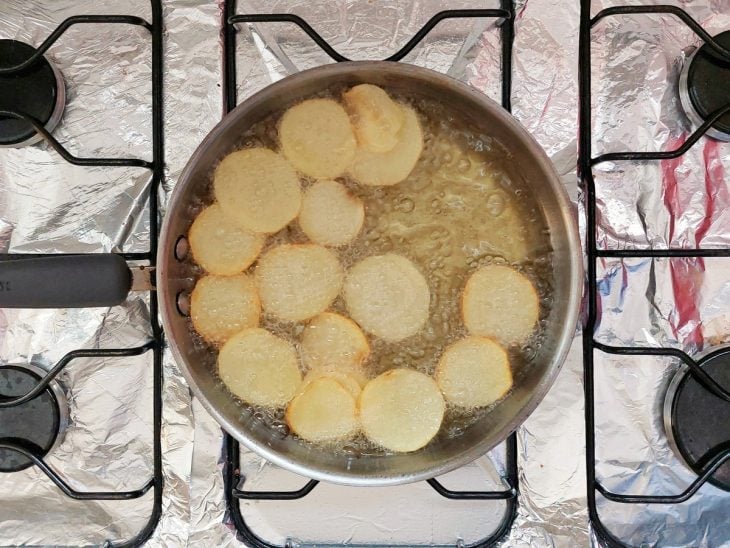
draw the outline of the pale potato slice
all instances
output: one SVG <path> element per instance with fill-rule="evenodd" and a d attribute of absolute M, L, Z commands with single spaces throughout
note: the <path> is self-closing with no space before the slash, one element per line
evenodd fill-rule
<path fill-rule="evenodd" d="M 343 271 L 338 259 L 332 252 L 321 246 L 313 244 L 284 244 L 270 250 L 260 259 L 255 274 L 260 296 L 264 311 L 284 321 L 298 321 L 305 320 L 324 311 L 337 296 L 341 289 L 343 278 Z"/>
<path fill-rule="evenodd" d="M 303 195 L 301 210 L 299 216 L 299 224 L 303 231 L 313 242 L 328 246 L 338 246 L 346 244 L 355 238 L 361 230 L 364 220 L 364 206 L 362 200 L 350 194 L 343 184 L 329 180 L 317 181 Z"/>
<path fill-rule="evenodd" d="M 188 234 L 191 252 L 196 263 L 212 274 L 221 275 L 232 275 L 244 271 L 253 263 L 260 253 L 265 241 L 265 235 L 252 232 L 232 222 L 223 214 L 219 203 L 214 203 L 202 211 L 193 222 Z"/>
<path fill-rule="evenodd" d="M 345 367 L 357 367 L 365 361 L 370 353 L 370 349 L 367 339 L 355 322 L 339 314 L 328 312 L 324 312 L 311 320 L 306 328 L 302 337 L 301 348 L 304 365 L 309 368 L 331 365 Z"/>
<path fill-rule="evenodd" d="M 470 336 L 451 345 L 445 350 L 437 366 L 436 380 L 447 402 L 466 408 L 473 408 L 487 406 L 502 398 L 510 389 L 513 383 L 509 359 L 505 350 L 493 340 L 485 337 Z"/>
<path fill-rule="evenodd" d="M 367 379 L 363 373 L 354 367 L 342 366 L 320 366 L 310 370 L 305 376 L 302 387 L 315 380 L 322 378 L 330 378 L 336 380 L 345 388 L 357 399 L 362 391 L 362 387 L 367 383 Z"/>
<path fill-rule="evenodd" d="M 428 318 L 430 301 L 430 293 L 426 280 L 414 265 L 407 258 L 394 254 L 368 257 L 354 266 L 347 275 L 344 286 L 344 296 L 350 316 L 367 332 L 391 342 L 399 341 L 415 334 L 422 328 Z"/>
<path fill-rule="evenodd" d="M 362 391 L 359 401 L 360 420 L 365 435 L 373 442 L 389 450 L 399 452 L 410 452 L 424 447 L 439 431 L 445 411 L 445 402 L 436 382 L 429 376 L 411 369 L 393 369 L 382 374 L 369 382 Z"/>
<path fill-rule="evenodd" d="M 354 160 L 348 171 L 354 179 L 363 184 L 371 186 L 388 186 L 396 184 L 406 179 L 412 171 L 421 155 L 423 147 L 423 133 L 415 110 L 406 106 L 401 106 L 404 113 L 404 123 L 398 134 L 398 141 L 392 149 L 383 153 L 372 152 L 359 147 Z"/>
<path fill-rule="evenodd" d="M 224 342 L 233 334 L 245 328 L 258 327 L 260 311 L 260 302 L 253 279 L 244 274 L 233 276 L 220 276 L 208 275 L 198 280 L 192 293 L 190 305 L 190 315 L 195 330 L 207 341 L 214 344 L 219 344 Z"/>
<path fill-rule="evenodd" d="M 490 265 L 481 268 L 472 274 L 466 284 L 462 298 L 462 315 L 465 326 L 471 334 L 493 337 L 505 345 L 522 343 L 532 334 L 539 316 L 539 300 L 536 290 L 528 278 L 510 267 L 498 265 Z"/>
<path fill-rule="evenodd" d="M 215 171 L 213 180 L 214 194 L 224 214 L 233 222 L 253 232 L 266 233 L 274 233 L 285 227 L 299 212 L 301 201 L 301 192 L 299 179 L 294 169 L 282 156 L 268 149 L 262 148 L 252 148 L 238 151 L 230 154 L 223 159 Z"/>
<path fill-rule="evenodd" d="M 284 112 L 279 128 L 279 136 L 282 152 L 294 167 L 306 175 L 317 178 L 334 178 L 343 174 L 354 158 L 357 142 L 348 115 L 342 106 L 333 99 L 307 99 Z"/>
<path fill-rule="evenodd" d="M 284 406 L 294 397 L 301 383 L 301 375 L 295 350 L 291 344 L 262 328 L 252 328 L 241 331 L 229 339 L 221 349 L 218 358 L 218 366 L 219 376 L 232 393 L 249 404 L 275 408 Z"/>
<path fill-rule="evenodd" d="M 313 442 L 324 442 L 345 439 L 354 435 L 358 429 L 358 422 L 356 401 L 352 394 L 335 379 L 323 377 L 312 381 L 291 401 L 286 413 L 286 421 L 293 432 L 303 439 Z"/>
<path fill-rule="evenodd" d="M 342 95 L 346 108 L 350 114 L 359 146 L 371 152 L 383 153 L 392 150 L 398 142 L 398 134 L 404 122 L 405 115 L 399 105 L 380 87 L 369 84 L 362 84 L 353 87 Z"/>

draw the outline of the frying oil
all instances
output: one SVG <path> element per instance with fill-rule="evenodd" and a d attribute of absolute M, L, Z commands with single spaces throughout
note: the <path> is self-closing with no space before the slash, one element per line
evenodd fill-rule
<path fill-rule="evenodd" d="M 519 177 L 519 166 L 511 165 L 509 152 L 487 135 L 474 134 L 450 116 L 441 105 L 422 100 L 414 101 L 406 97 L 396 97 L 400 101 L 411 104 L 418 112 L 424 135 L 424 148 L 416 167 L 405 181 L 389 187 L 368 187 L 346 177 L 337 179 L 366 204 L 364 226 L 357 238 L 346 246 L 333 248 L 345 271 L 365 257 L 390 253 L 402 255 L 412 261 L 427 280 L 431 295 L 429 320 L 418 334 L 394 344 L 368 335 L 371 353 L 364 365 L 367 376 L 372 377 L 392 368 L 407 367 L 432 375 L 444 348 L 467 335 L 460 315 L 460 299 L 467 279 L 479 267 L 490 264 L 508 265 L 527 275 L 537 290 L 540 300 L 541 318 L 534 335 L 522 346 L 508 349 L 515 383 L 519 382 L 522 371 L 529 367 L 541 342 L 544 320 L 550 305 L 552 267 L 549 237 L 545 222 L 535 200 Z M 278 150 L 277 125 L 280 114 L 257 123 L 243 136 L 237 148 L 263 146 Z M 468 411 L 448 407 L 439 438 L 457 436 L 488 412 L 489 408 Z M 305 323 L 283 323 L 263 314 L 261 326 L 292 343 L 298 350 Z M 276 436 L 290 435 L 284 420 L 284 410 L 255 409 L 254 418 L 269 425 Z M 294 221 L 269 239 L 263 251 L 284 243 L 305 243 L 309 240 Z M 338 452 L 370 454 L 384 453 L 361 436 L 327 448 Z M 348 316 L 342 297 L 338 297 L 329 309 Z M 315 181 L 303 178 L 303 191 Z"/>

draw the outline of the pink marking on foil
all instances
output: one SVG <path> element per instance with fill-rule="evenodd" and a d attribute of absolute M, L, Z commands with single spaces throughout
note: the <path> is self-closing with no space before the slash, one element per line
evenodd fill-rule
<path fill-rule="evenodd" d="M 701 348 L 703 340 L 702 322 L 697 303 L 699 297 L 697 290 L 701 284 L 702 273 L 704 268 L 703 260 L 692 258 L 672 258 L 670 262 L 670 273 L 676 310 L 676 315 L 670 315 L 670 321 L 674 335 L 683 346 L 691 345 L 697 348 Z"/>
<path fill-rule="evenodd" d="M 696 242 L 699 247 L 703 239 L 708 231 L 711 227 L 714 220 L 715 212 L 721 212 L 727 208 L 730 204 L 730 195 L 724 177 L 724 172 L 719 149 L 720 145 L 717 141 L 710 139 L 705 139 L 703 149 L 703 158 L 705 166 L 705 216 L 696 231 Z"/>
<path fill-rule="evenodd" d="M 691 345 L 700 347 L 703 340 L 702 323 L 697 303 L 699 296 L 697 291 L 704 267 L 704 261 L 691 258 L 670 259 L 669 267 L 676 312 L 676 314 L 670 314 L 669 319 L 673 334 L 684 346 Z M 661 167 L 664 203 L 669 213 L 669 228 L 668 241 L 670 245 L 674 238 L 675 225 L 676 219 L 682 216 L 682 209 L 676 171 L 682 165 L 683 159 L 681 155 L 677 159 L 661 160 Z M 683 132 L 677 139 L 671 139 L 667 144 L 666 150 L 673 150 L 681 146 L 685 142 L 686 136 Z M 705 198 L 711 202 L 706 204 L 706 214 L 712 215 L 712 198 Z"/>
<path fill-rule="evenodd" d="M 681 215 L 681 208 L 677 178 L 675 172 L 682 162 L 682 156 L 677 158 L 666 160 L 661 160 L 661 167 L 664 203 L 668 210 L 669 214 L 669 227 L 668 242 L 672 242 L 674 237 L 675 223 L 675 218 Z M 672 138 L 668 141 L 666 149 L 671 150 L 677 149 L 683 145 L 687 136 L 683 133 L 677 138 Z"/>

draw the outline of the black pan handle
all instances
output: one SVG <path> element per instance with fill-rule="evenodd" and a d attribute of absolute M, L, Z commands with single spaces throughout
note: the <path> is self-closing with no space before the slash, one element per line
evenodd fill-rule
<path fill-rule="evenodd" d="M 70 308 L 103 307 L 118 305 L 126 299 L 132 284 L 132 274 L 123 256 L 110 253 L 103 254 L 69 255 L 4 260 L 0 260 L 0 308 Z"/>

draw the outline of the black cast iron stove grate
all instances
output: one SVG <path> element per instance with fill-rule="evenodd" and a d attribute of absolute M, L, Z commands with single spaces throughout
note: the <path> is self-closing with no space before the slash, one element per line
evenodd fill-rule
<path fill-rule="evenodd" d="M 301 489 L 290 491 L 247 491 L 239 488 L 245 481 L 240 472 L 240 445 L 231 435 L 225 434 L 224 485 L 227 509 L 240 538 L 248 546 L 256 548 L 279 548 L 255 534 L 241 513 L 240 500 L 276 500 L 281 501 L 301 499 L 315 489 L 319 482 L 311 479 Z M 224 58 L 223 93 L 224 115 L 238 105 L 236 86 L 236 24 L 286 22 L 296 25 L 310 37 L 327 55 L 337 62 L 349 60 L 334 49 L 303 19 L 296 15 L 283 13 L 257 14 L 236 14 L 236 0 L 225 0 L 223 28 Z M 390 61 L 400 61 L 417 46 L 440 21 L 458 18 L 490 18 L 499 20 L 502 46 L 501 75 L 502 106 L 507 110 L 511 109 L 512 52 L 515 14 L 512 0 L 501 0 L 500 9 L 463 9 L 442 11 L 436 14 L 399 50 L 385 60 Z M 506 443 L 506 475 L 507 489 L 500 491 L 456 491 L 448 489 L 435 479 L 428 480 L 428 484 L 440 495 L 448 499 L 461 500 L 466 504 L 471 500 L 504 500 L 507 507 L 501 522 L 490 536 L 470 545 L 479 548 L 494 545 L 505 537 L 511 529 L 517 513 L 518 477 L 516 434 L 511 434 Z"/>
<path fill-rule="evenodd" d="M 37 63 L 44 63 L 43 54 L 70 28 L 75 25 L 114 24 L 139 26 L 149 30 L 151 42 L 152 162 L 137 158 L 102 158 L 73 156 L 45 127 L 42 121 L 24 112 L 8 109 L 0 110 L 0 118 L 22 120 L 31 125 L 42 137 L 65 161 L 78 166 L 121 166 L 146 168 L 151 174 L 149 201 L 149 250 L 145 252 L 120 254 L 126 260 L 155 265 L 158 240 L 158 208 L 157 191 L 163 176 L 162 77 L 162 8 L 160 0 L 151 0 L 152 23 L 140 17 L 128 15 L 77 15 L 64 20 L 26 60 L 12 66 L 0 65 L 0 76 L 10 76 L 20 73 Z M 162 359 L 163 335 L 158 320 L 158 302 L 154 290 L 150 295 L 150 321 L 153 339 L 140 347 L 116 349 L 82 349 L 69 352 L 39 380 L 33 389 L 21 396 L 0 398 L 0 410 L 19 406 L 37 397 L 43 397 L 51 383 L 70 362 L 79 358 L 123 358 L 151 352 L 153 367 L 153 476 L 138 489 L 129 491 L 78 491 L 67 484 L 61 475 L 44 461 L 42 452 L 13 438 L 0 438 L 0 448 L 6 452 L 13 451 L 30 460 L 69 498 L 77 500 L 127 500 L 140 498 L 152 489 L 154 497 L 150 518 L 134 538 L 125 540 L 107 539 L 105 546 L 141 546 L 155 530 L 161 516 L 163 480 L 161 450 L 162 380 Z M 1 254 L 0 260 L 15 260 L 46 256 L 50 254 Z"/>
<path fill-rule="evenodd" d="M 671 14 L 690 28 L 704 43 L 703 50 L 712 54 L 721 64 L 730 62 L 730 51 L 712 37 L 685 11 L 675 6 L 623 6 L 604 9 L 591 18 L 591 0 L 581 0 L 580 42 L 579 51 L 580 110 L 579 127 L 579 173 L 585 194 L 587 271 L 587 319 L 583 335 L 587 478 L 589 518 L 594 531 L 602 542 L 611 547 L 623 547 L 628 545 L 615 536 L 602 521 L 596 503 L 596 492 L 611 502 L 627 504 L 679 504 L 691 498 L 707 481 L 719 485 L 721 468 L 730 466 L 730 443 L 719 444 L 705 454 L 695 458 L 692 467 L 698 476 L 683 492 L 663 494 L 629 494 L 612 492 L 596 478 L 596 445 L 594 379 L 594 357 L 596 351 L 609 354 L 629 356 L 661 356 L 680 360 L 686 366 L 693 392 L 704 390 L 707 396 L 702 402 L 713 401 L 722 406 L 727 406 L 730 401 L 730 387 L 719 385 L 720 376 L 708 374 L 714 361 L 730 354 L 729 348 L 720 348 L 700 358 L 694 358 L 679 349 L 605 345 L 594 338 L 598 315 L 598 293 L 597 262 L 604 258 L 628 259 L 633 258 L 668 259 L 677 258 L 730 257 L 730 248 L 716 248 L 622 249 L 616 250 L 600 249 L 597 244 L 597 203 L 593 167 L 604 162 L 639 161 L 653 161 L 677 158 L 685 153 L 710 130 L 719 126 L 730 112 L 730 103 L 725 103 L 706 115 L 701 123 L 677 150 L 654 152 L 613 152 L 593 156 L 591 149 L 591 46 L 592 28 L 602 19 L 618 15 Z"/>

